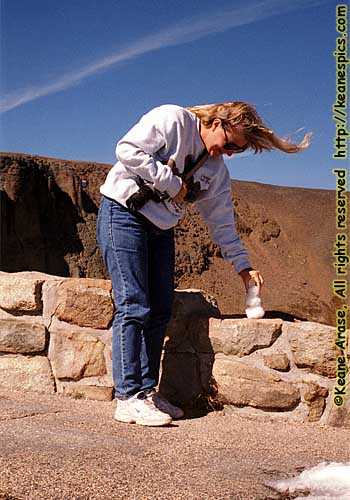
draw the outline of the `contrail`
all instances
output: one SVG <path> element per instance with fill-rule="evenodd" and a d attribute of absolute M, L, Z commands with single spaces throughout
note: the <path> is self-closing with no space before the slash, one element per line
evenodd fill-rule
<path fill-rule="evenodd" d="M 232 28 L 249 24 L 277 15 L 284 14 L 291 11 L 308 8 L 323 3 L 328 0 L 263 0 L 254 2 L 247 5 L 223 10 L 219 13 L 211 13 L 204 16 L 188 19 L 180 23 L 175 24 L 154 34 L 149 35 L 114 53 L 98 60 L 86 66 L 60 76 L 53 81 L 40 85 L 17 90 L 4 95 L 0 100 L 0 113 L 3 113 L 39 98 L 65 90 L 78 84 L 89 77 L 119 64 L 133 59 L 149 52 L 172 46 L 180 45 L 200 39 L 211 34 L 224 32 Z"/>

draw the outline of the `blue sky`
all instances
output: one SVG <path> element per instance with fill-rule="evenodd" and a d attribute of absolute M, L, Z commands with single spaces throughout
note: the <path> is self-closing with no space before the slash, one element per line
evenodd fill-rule
<path fill-rule="evenodd" d="M 335 93 L 335 73 L 333 52 L 335 48 L 335 9 L 337 2 L 330 0 L 218 0 L 214 2 L 207 0 L 62 0 L 58 1 L 34 0 L 27 2 L 16 0 L 1 0 L 1 150 L 27 153 L 67 159 L 114 163 L 115 142 L 148 110 L 160 104 L 173 103 L 185 106 L 237 100 L 251 102 L 270 126 L 281 135 L 291 134 L 301 128 L 314 133 L 312 147 L 294 156 L 276 152 L 232 158 L 226 161 L 232 178 L 254 181 L 278 185 L 334 189 L 335 181 L 331 169 L 341 164 L 332 160 L 334 124 L 330 115 Z"/>

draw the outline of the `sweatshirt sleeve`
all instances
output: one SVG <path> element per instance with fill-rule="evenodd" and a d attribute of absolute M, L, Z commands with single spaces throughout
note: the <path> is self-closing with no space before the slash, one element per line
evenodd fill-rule
<path fill-rule="evenodd" d="M 169 141 L 179 141 L 175 124 L 176 120 L 176 116 L 170 116 L 156 108 L 142 117 L 140 121 L 117 143 L 116 152 L 117 159 L 128 169 L 134 174 L 153 184 L 155 188 L 161 192 L 167 192 L 170 197 L 174 197 L 180 190 L 182 183 L 180 178 L 174 175 L 170 167 L 155 159 L 154 155 L 160 150 L 168 146 Z"/>
<path fill-rule="evenodd" d="M 231 183 L 227 169 L 223 162 L 219 167 L 212 184 L 206 192 L 202 192 L 196 203 L 198 209 L 208 226 L 211 238 L 219 245 L 224 259 L 233 264 L 236 271 L 238 273 L 247 268 L 252 267 L 248 258 L 248 252 L 244 247 L 237 233 L 231 195 Z"/>

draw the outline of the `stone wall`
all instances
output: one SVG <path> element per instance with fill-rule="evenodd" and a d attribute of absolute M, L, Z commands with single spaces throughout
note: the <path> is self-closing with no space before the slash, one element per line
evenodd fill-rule
<path fill-rule="evenodd" d="M 336 361 L 339 354 L 334 345 L 335 328 L 317 323 L 305 322 L 288 322 L 277 319 L 251 320 L 220 315 L 214 299 L 199 290 L 178 290 L 164 346 L 160 387 L 162 393 L 172 401 L 186 407 L 193 406 L 205 398 L 217 405 L 220 401 L 235 411 L 257 416 L 267 414 L 299 421 L 316 421 L 329 425 L 350 426 L 349 403 L 338 410 L 333 404 L 333 390 L 336 374 Z M 111 283 L 107 280 L 80 278 L 65 278 L 34 272 L 0 273 L 0 387 L 19 388 L 46 393 L 58 392 L 73 396 L 104 400 L 113 398 L 111 347 L 111 325 L 114 311 Z"/>

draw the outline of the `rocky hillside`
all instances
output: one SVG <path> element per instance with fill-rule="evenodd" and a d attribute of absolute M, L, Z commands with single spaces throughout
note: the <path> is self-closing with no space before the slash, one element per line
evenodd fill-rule
<path fill-rule="evenodd" d="M 95 239 L 95 227 L 100 196 L 99 187 L 111 166 L 106 164 L 71 161 L 13 153 L 2 153 L 0 171 L 1 246 L 0 253 L 0 270 L 9 272 L 33 270 L 60 276 L 85 277 L 107 277 Z M 335 234 L 335 191 L 280 187 L 249 182 L 233 181 L 233 202 L 236 211 L 238 231 L 250 253 L 252 263 L 263 273 L 266 281 L 263 298 L 268 317 L 300 318 L 330 324 L 334 323 L 335 300 L 332 296 L 331 284 L 334 277 L 332 250 Z M 177 250 L 176 263 L 176 283 L 179 288 L 195 287 L 204 289 L 216 297 L 222 313 L 237 316 L 244 314 L 244 295 L 241 281 L 229 264 L 223 261 L 217 246 L 211 242 L 206 228 L 193 207 L 189 206 L 185 217 L 176 231 Z"/>

